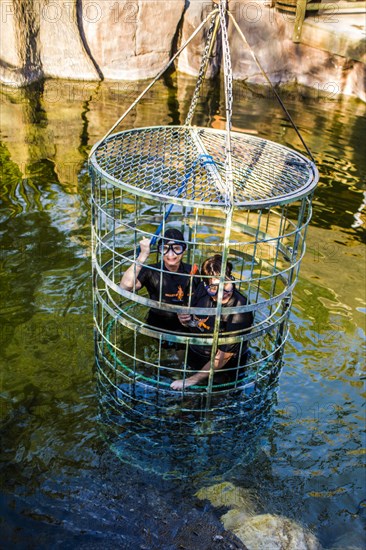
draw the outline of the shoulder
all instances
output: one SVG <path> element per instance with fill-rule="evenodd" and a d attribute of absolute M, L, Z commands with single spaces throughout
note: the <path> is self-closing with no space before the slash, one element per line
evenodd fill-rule
<path fill-rule="evenodd" d="M 247 297 L 243 294 L 237 290 L 235 289 L 233 294 L 229 303 L 225 305 L 231 307 L 240 306 L 244 306 L 248 304 L 249 303 Z"/>
<path fill-rule="evenodd" d="M 154 263 L 156 264 L 143 265 L 140 272 L 137 277 L 140 281 L 141 281 L 152 278 L 159 272 L 155 270 L 160 268 L 160 264 Z"/>
<path fill-rule="evenodd" d="M 235 288 L 233 296 L 235 303 L 234 305 L 246 305 L 248 302 L 247 298 L 241 293 L 237 290 Z"/>
<path fill-rule="evenodd" d="M 232 318 L 234 323 L 238 323 L 239 322 L 244 324 L 245 328 L 249 328 L 253 322 L 254 316 L 252 311 L 248 311 L 234 314 Z M 245 296 L 238 291 L 236 289 L 234 295 L 235 299 L 234 306 L 240 306 L 249 305 L 250 303 L 246 296 Z"/>
<path fill-rule="evenodd" d="M 190 274 L 192 269 L 192 265 L 190 264 L 184 263 L 186 262 L 181 262 L 179 271 L 182 273 Z"/>
<path fill-rule="evenodd" d="M 208 304 L 210 300 L 211 300 L 209 295 L 207 293 L 203 282 L 199 282 L 198 286 L 197 287 L 194 292 L 194 300 L 195 304 L 201 303 L 200 304 L 203 308 L 204 306 L 203 304 L 207 302 Z"/>

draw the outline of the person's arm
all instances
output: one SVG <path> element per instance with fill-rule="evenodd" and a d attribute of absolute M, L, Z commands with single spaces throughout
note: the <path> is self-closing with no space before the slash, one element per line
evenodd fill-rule
<path fill-rule="evenodd" d="M 140 272 L 142 268 L 142 264 L 146 261 L 149 256 L 150 252 L 150 240 L 145 237 L 140 241 L 140 252 L 135 262 L 126 271 L 123 275 L 119 285 L 122 289 L 130 291 L 134 289 L 138 291 L 142 286 L 141 282 L 139 281 L 137 277 Z"/>
<path fill-rule="evenodd" d="M 203 381 L 207 379 L 209 375 L 211 362 L 209 360 L 202 368 L 202 369 L 193 375 L 189 377 L 184 380 L 177 380 L 171 383 L 170 387 L 175 390 L 180 390 L 187 387 L 198 384 Z M 225 365 L 233 355 L 232 353 L 225 352 L 218 350 L 215 356 L 214 365 L 214 371 L 218 370 L 224 367 Z"/>

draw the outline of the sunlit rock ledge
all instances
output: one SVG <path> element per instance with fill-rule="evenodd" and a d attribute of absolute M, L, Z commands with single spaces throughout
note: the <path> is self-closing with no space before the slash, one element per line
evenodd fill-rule
<path fill-rule="evenodd" d="M 250 490 L 235 486 L 229 482 L 225 482 L 200 489 L 196 495 L 200 500 L 209 500 L 214 507 L 230 509 L 220 518 L 226 530 L 233 532 L 244 544 L 248 549 L 263 550 L 322 550 L 322 547 L 316 537 L 310 530 L 293 520 L 283 516 L 266 513 L 258 513 L 257 508 L 261 506 L 256 500 L 254 493 Z"/>
<path fill-rule="evenodd" d="M 19 87 L 44 78 L 78 79 L 87 81 L 110 80 L 140 80 L 154 77 L 214 7 L 211 2 L 199 0 L 171 0 L 167 3 L 157 0 L 53 0 L 49 2 L 45 0 L 0 0 L 1 13 L 0 22 L 0 82 L 12 86 Z M 271 7 L 262 0 L 231 0 L 229 6 L 247 40 L 273 83 L 279 85 L 295 83 L 315 88 L 322 92 L 354 96 L 366 102 L 366 60 L 364 31 L 365 27 L 364 14 L 352 15 L 317 15 L 305 19 L 300 45 L 293 42 L 294 16 Z M 252 55 L 231 23 L 229 30 L 234 78 L 251 83 L 265 83 Z M 202 33 L 197 35 L 176 61 L 178 71 L 195 76 L 198 71 L 204 39 Z M 220 51 L 214 50 L 207 76 L 214 76 L 220 69 Z"/>

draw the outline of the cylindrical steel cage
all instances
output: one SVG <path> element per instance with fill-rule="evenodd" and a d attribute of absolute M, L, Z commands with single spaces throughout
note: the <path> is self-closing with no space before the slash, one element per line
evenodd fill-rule
<path fill-rule="evenodd" d="M 92 187 L 92 219 L 96 350 L 99 375 L 103 383 L 113 390 L 115 399 L 130 408 L 138 409 L 141 404 L 145 415 L 166 414 L 177 401 L 181 409 L 203 412 L 216 407 L 221 411 L 235 407 L 232 400 L 217 400 L 216 396 L 239 390 L 243 395 L 254 387 L 259 388 L 279 366 L 287 336 L 291 297 L 305 248 L 306 229 L 311 216 L 311 198 L 318 179 L 315 165 L 299 153 L 267 140 L 236 132 L 231 133 L 232 190 L 227 189 L 225 131 L 187 126 L 141 128 L 113 134 L 96 146 L 90 160 Z M 205 259 L 216 254 L 222 255 L 224 263 L 232 262 L 235 287 L 247 300 L 245 305 L 223 308 L 220 299 L 225 281 L 223 269 L 220 279 L 219 299 L 209 308 L 193 307 L 191 296 L 187 302 L 167 303 L 162 293 L 153 300 L 145 288 L 126 290 L 120 286 L 121 276 L 131 266 L 137 269 L 139 244 L 143 237 L 150 239 L 164 234 L 167 228 L 180 229 L 187 246 L 183 261 L 200 267 Z M 214 332 L 201 334 L 158 328 L 147 321 L 150 308 L 175 314 L 188 313 L 194 316 L 225 316 L 251 312 L 253 316 L 251 327 L 241 331 L 225 332 L 216 323 Z M 239 351 L 236 364 L 219 370 L 228 375 L 225 382 L 217 381 L 213 365 L 206 381 L 186 388 L 184 382 L 196 369 L 187 362 L 190 347 L 212 349 L 211 358 L 221 347 L 232 344 L 247 350 L 244 357 Z M 154 243 L 147 265 L 163 279 L 167 269 Z M 184 275 L 191 290 L 197 274 L 193 269 Z M 182 392 L 171 389 L 172 380 L 183 379 Z"/>

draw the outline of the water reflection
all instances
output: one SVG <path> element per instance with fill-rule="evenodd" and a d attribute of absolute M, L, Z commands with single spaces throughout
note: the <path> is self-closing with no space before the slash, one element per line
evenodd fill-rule
<path fill-rule="evenodd" d="M 90 235 L 89 186 L 86 164 L 89 148 L 102 137 L 147 83 L 82 83 L 47 81 L 43 87 L 25 90 L 1 89 L 0 194 L 0 270 L 2 327 L 0 333 L 3 462 L 1 466 L 4 509 L 3 538 L 7 544 L 50 548 L 62 543 L 70 548 L 99 544 L 136 547 L 152 545 L 144 531 L 145 525 L 174 547 L 178 513 L 183 527 L 194 509 L 195 531 L 202 520 L 202 508 L 195 508 L 192 496 L 204 480 L 225 477 L 239 486 L 252 487 L 266 510 L 302 520 L 318 533 L 324 548 L 364 547 L 364 480 L 362 438 L 365 422 L 363 385 L 365 320 L 364 186 L 366 171 L 364 137 L 366 130 L 365 104 L 344 98 L 336 103 L 311 95 L 308 99 L 292 94 L 284 100 L 320 167 L 320 184 L 315 195 L 313 222 L 308 232 L 308 246 L 295 292 L 290 339 L 279 385 L 259 409 L 243 411 L 239 426 L 231 425 L 221 433 L 200 435 L 187 427 L 187 441 L 170 429 L 164 441 L 164 429 L 116 411 L 113 402 L 96 396 L 93 375 L 92 309 L 89 253 Z M 233 126 L 301 150 L 299 142 L 272 98 L 236 82 Z M 186 115 L 195 80 L 172 74 L 169 81 L 159 83 L 120 128 L 182 122 Z M 225 125 L 221 86 L 210 80 L 199 102 L 196 123 L 221 128 Z M 200 529 L 210 533 L 213 513 Z M 98 422 L 95 409 L 99 398 L 101 410 Z M 178 481 L 162 479 L 167 474 Z M 105 439 L 98 441 L 98 429 Z M 149 475 L 150 464 L 156 475 Z M 116 454 L 109 453 L 109 443 Z"/>
<path fill-rule="evenodd" d="M 7 164 L 14 163 L 13 177 L 32 178 L 37 172 L 37 162 L 49 163 L 50 174 L 37 174 L 40 178 L 44 176 L 59 184 L 68 192 L 77 192 L 79 175 L 90 147 L 106 133 L 115 121 L 146 86 L 146 82 L 90 83 L 67 82 L 49 80 L 22 91 L 2 87 L 2 125 L 3 144 L 6 148 Z M 316 204 L 322 207 L 314 208 L 313 225 L 329 229 L 337 220 L 337 227 L 352 229 L 352 235 L 362 239 L 362 227 L 352 225 L 364 201 L 362 185 L 366 178 L 366 161 L 361 147 L 365 126 L 366 109 L 362 102 L 344 99 L 345 110 L 352 110 L 353 119 L 338 109 L 328 109 L 333 103 L 319 96 L 314 103 L 309 98 L 303 107 L 300 96 L 293 94 L 284 96 L 287 106 L 299 128 L 306 128 L 305 137 L 308 145 L 315 155 L 321 178 L 316 194 Z M 195 80 L 173 74 L 157 83 L 121 125 L 119 129 L 157 125 L 181 124 L 186 118 Z M 235 109 L 233 115 L 233 126 L 301 150 L 301 146 L 277 104 L 266 97 L 260 97 L 256 91 L 251 92 L 243 83 L 236 82 L 234 86 Z M 224 128 L 223 84 L 216 80 L 205 82 L 197 108 L 195 124 Z"/>

